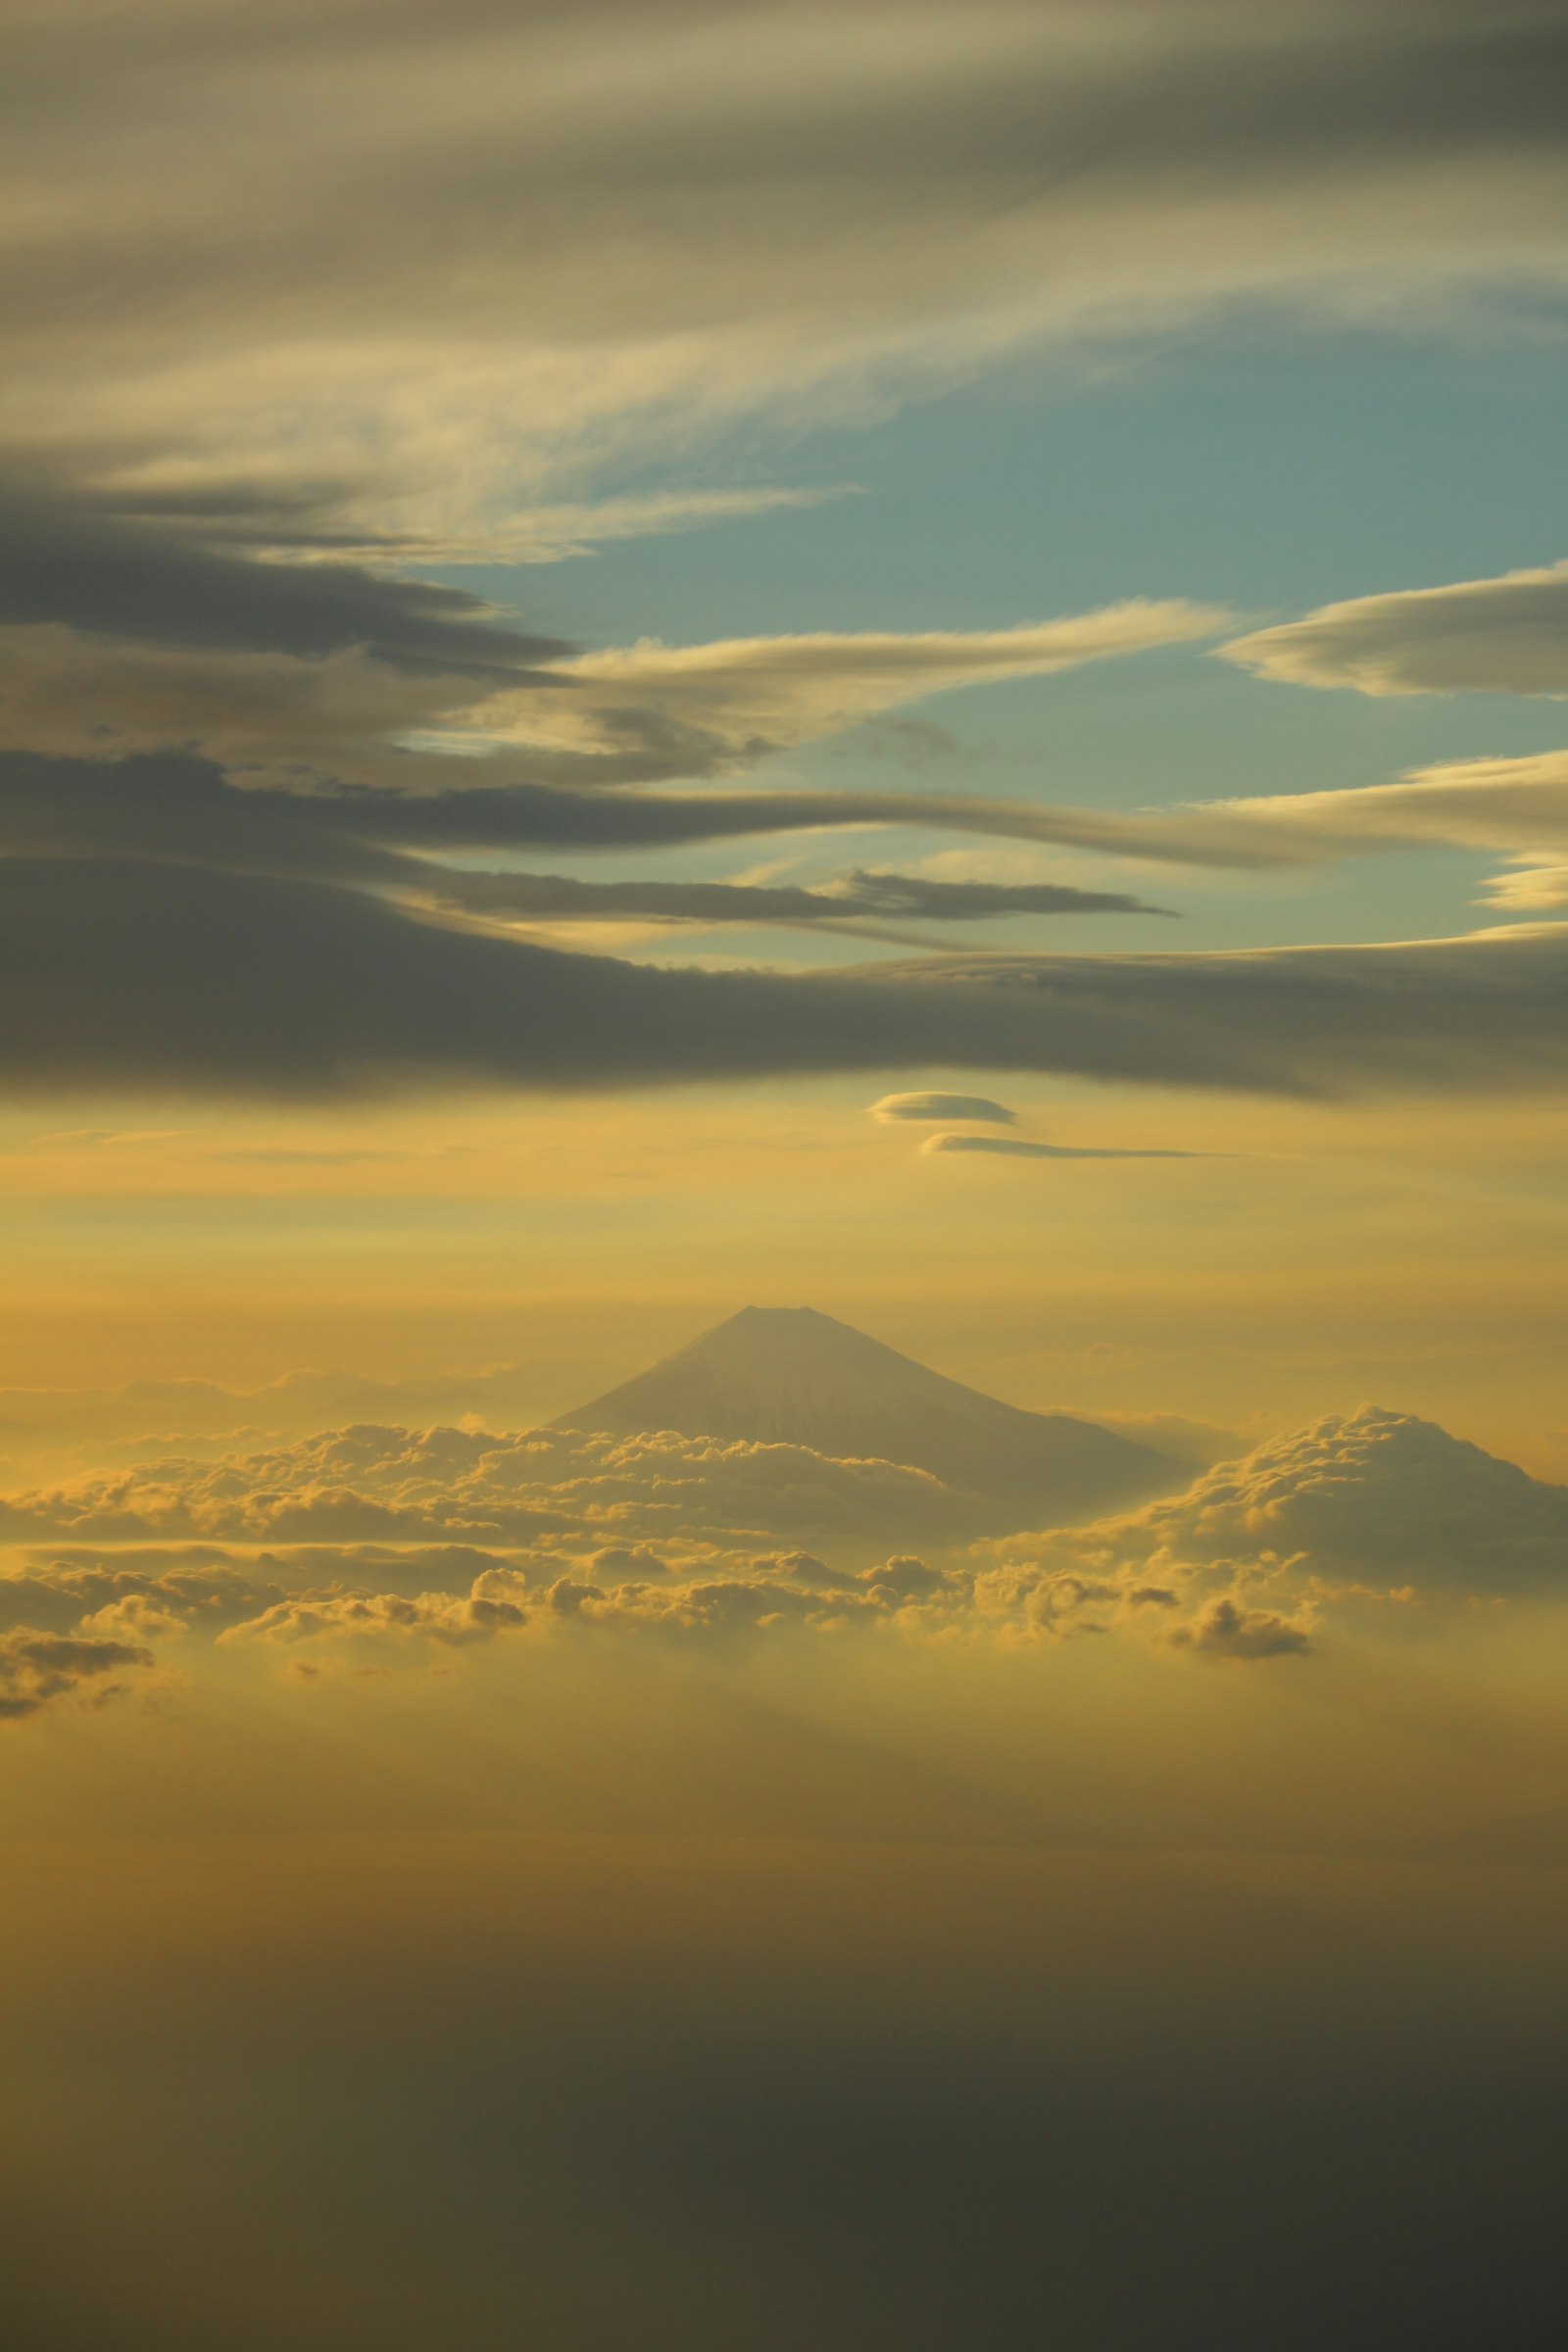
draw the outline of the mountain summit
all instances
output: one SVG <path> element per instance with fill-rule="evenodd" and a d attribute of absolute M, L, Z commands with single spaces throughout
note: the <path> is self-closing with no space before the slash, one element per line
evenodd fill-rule
<path fill-rule="evenodd" d="M 884 1459 L 925 1470 L 979 1502 L 983 1518 L 998 1525 L 1056 1524 L 1127 1506 L 1188 1484 L 1191 1469 L 1074 1415 L 1026 1412 L 943 1376 L 839 1321 L 809 1308 L 748 1307 L 645 1372 L 551 1424 L 563 1430 L 631 1436 L 664 1430 L 721 1440 L 793 1444 L 835 1457 Z"/>

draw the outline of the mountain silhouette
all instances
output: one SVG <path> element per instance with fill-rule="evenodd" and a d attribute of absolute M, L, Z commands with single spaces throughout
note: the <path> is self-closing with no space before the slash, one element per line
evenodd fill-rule
<path fill-rule="evenodd" d="M 883 1459 L 924 1470 L 975 1501 L 977 1524 L 1007 1526 L 1060 1524 L 1121 1508 L 1187 1485 L 1192 1468 L 1074 1415 L 1024 1411 L 945 1377 L 825 1314 L 807 1308 L 748 1307 L 633 1379 L 557 1419 L 555 1429 L 631 1436 L 668 1430 L 690 1437 L 795 1445 L 836 1457 Z"/>

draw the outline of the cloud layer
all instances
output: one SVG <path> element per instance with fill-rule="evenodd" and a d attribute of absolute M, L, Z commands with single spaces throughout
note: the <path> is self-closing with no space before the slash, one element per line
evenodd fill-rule
<path fill-rule="evenodd" d="M 4 206 L 0 292 L 12 332 L 14 439 L 110 472 L 125 505 L 297 544 L 405 545 L 455 552 L 550 538 L 549 514 L 584 505 L 582 476 L 603 452 L 686 453 L 698 432 L 756 410 L 841 412 L 952 378 L 1039 334 L 1125 332 L 1241 295 L 1425 304 L 1494 283 L 1560 282 L 1565 41 L 1559 9 L 1521 1 L 1484 11 L 1293 0 L 1265 17 L 1234 0 L 1098 12 L 1071 5 L 907 11 L 865 0 L 837 11 L 594 0 L 571 15 L 449 0 L 300 9 L 287 0 L 212 17 L 159 0 L 132 0 L 109 14 L 69 4 L 12 22 L 0 63 L 6 149 L 26 195 Z"/>
<path fill-rule="evenodd" d="M 879 1460 L 838 1460 L 802 1446 L 729 1443 L 666 1433 L 619 1439 L 553 1430 L 505 1437 L 448 1429 L 424 1432 L 368 1427 L 344 1429 L 249 1456 L 159 1460 L 0 1501 L 0 1544 L 191 1542 L 283 1544 L 395 1543 L 564 1547 L 573 1557 L 587 1547 L 663 1540 L 695 1547 L 858 1542 L 918 1530 L 928 1539 L 957 1540 L 973 1527 L 973 1508 L 926 1472 Z"/>
<path fill-rule="evenodd" d="M 653 1435 L 621 1440 L 544 1430 L 517 1436 L 351 1427 L 254 1455 L 164 1460 L 0 1501 L 0 1539 L 17 1562 L 0 1580 L 0 1714 L 19 1717 L 79 1695 L 97 1704 L 125 1690 L 122 1671 L 154 1667 L 153 1642 L 188 1656 L 190 1645 L 443 1652 L 513 1636 L 593 1632 L 717 1640 L 863 1629 L 920 1639 L 1057 1640 L 1112 1632 L 1202 1658 L 1248 1663 L 1302 1657 L 1366 1612 L 1389 1623 L 1468 1600 L 1562 1603 L 1568 1596 L 1568 1494 L 1411 1415 L 1368 1408 L 1318 1422 L 1201 1472 L 1185 1493 L 1093 1524 L 964 1544 L 973 1526 L 960 1499 L 928 1475 L 885 1461 L 837 1460 L 808 1448 Z M 901 1535 L 932 1554 L 887 1546 Z"/>
<path fill-rule="evenodd" d="M 908 1068 L 1059 1071 L 1145 1084 L 1313 1095 L 1558 1086 L 1568 1072 L 1568 1029 L 1562 1020 L 1568 935 L 1552 927 L 1410 946 L 1170 956 L 956 956 L 820 974 L 648 969 L 420 921 L 358 891 L 126 860 L 31 857 L 0 862 L 0 1070 L 19 1089 L 182 1090 L 308 1095 L 460 1084 L 576 1088 L 791 1073 Z"/>

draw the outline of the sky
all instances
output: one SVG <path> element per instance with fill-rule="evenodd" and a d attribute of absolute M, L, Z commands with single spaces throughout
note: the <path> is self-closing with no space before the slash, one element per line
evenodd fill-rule
<path fill-rule="evenodd" d="M 6 1089 L 0 1158 L 13 1237 L 1 1383 L 24 1390 L 194 1375 L 249 1388 L 305 1366 L 417 1373 L 531 1361 L 554 1410 L 755 1296 L 862 1316 L 1024 1402 L 1154 1409 L 1135 1362 L 1108 1389 L 1092 1350 L 1197 1343 L 1187 1382 L 1217 1416 L 1341 1403 L 1303 1371 L 1479 1360 L 1469 1413 L 1505 1390 L 1515 1445 L 1562 1470 L 1561 1421 L 1521 1367 L 1560 1326 L 1562 670 L 1560 12 L 1549 8 L 898 7 L 181 6 L 8 10 L 11 207 L 3 259 L 14 360 L 2 410 Z M 924 1154 L 860 1116 L 887 1081 L 1010 1087 L 1040 1141 L 1210 1155 L 1116 1165 Z M 1415 1372 L 1408 1401 L 1447 1404 L 1452 1374 Z"/>
<path fill-rule="evenodd" d="M 1535 2164 L 1559 2131 L 1567 1771 L 1556 1702 L 1568 1537 L 1568 10 L 1548 0 L 0 0 L 0 1837 L 29 1920 L 0 2022 L 18 2123 L 0 2128 L 0 2243 L 21 2263 L 24 2346 L 511 2343 L 519 2287 L 539 2346 L 949 2343 L 1040 2341 L 1043 2307 L 1084 2347 L 1531 2340 L 1550 2266 Z M 598 1428 L 584 1407 L 751 1306 L 844 1324 L 1006 1405 L 1114 1432 L 1145 1465 L 1090 1523 L 949 1480 L 911 1420 L 884 1454 L 804 1412 L 783 1323 L 746 1325 L 734 1427 Z M 1221 2265 L 1217 2217 L 1256 2199 L 1256 2238 Z M 76 2213 L 102 2260 L 72 2276 Z"/>

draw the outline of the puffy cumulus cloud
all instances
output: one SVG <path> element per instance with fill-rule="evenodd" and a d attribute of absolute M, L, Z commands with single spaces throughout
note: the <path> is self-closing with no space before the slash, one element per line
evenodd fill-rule
<path fill-rule="evenodd" d="M 1174 1149 L 1061 1146 L 1021 1138 L 967 1134 L 960 1132 L 940 1132 L 927 1138 L 920 1147 L 923 1155 L 981 1153 L 1034 1160 L 1166 1160 L 1212 1156 Z"/>
<path fill-rule="evenodd" d="M 1169 1638 L 1175 1645 L 1190 1647 L 1200 1655 L 1246 1661 L 1303 1654 L 1311 1649 L 1312 1617 L 1304 1612 L 1288 1617 L 1269 1610 L 1246 1607 L 1227 1594 L 1213 1596 L 1192 1619 L 1172 1628 Z"/>
<path fill-rule="evenodd" d="M 1239 1461 L 1217 1463 L 1184 1493 L 1084 1530 L 1004 1538 L 982 1554 L 999 1562 L 1003 1582 L 992 1590 L 1005 1597 L 1009 1578 L 1101 1576 L 1115 1598 L 1153 1580 L 1177 1593 L 1196 1577 L 1310 1580 L 1414 1596 L 1568 1597 L 1568 1489 L 1536 1481 L 1518 1467 L 1411 1415 L 1368 1406 L 1268 1441 Z"/>
<path fill-rule="evenodd" d="M 504 1437 L 444 1428 L 422 1433 L 364 1426 L 331 1432 L 256 1454 L 195 1460 L 172 1458 L 0 1499 L 0 1541 L 14 1544 L 214 1541 L 248 1544 L 426 1544 L 433 1539 L 482 1546 L 533 1544 L 557 1554 L 670 1543 L 685 1546 L 859 1542 L 906 1528 L 953 1542 L 968 1532 L 973 1508 L 928 1473 L 885 1461 L 836 1459 L 800 1446 L 717 1442 L 663 1433 L 624 1439 L 549 1430 Z M 96 1572 L 82 1570 L 84 1591 Z"/>
<path fill-rule="evenodd" d="M 219 1636 L 225 1644 L 366 1642 L 451 1647 L 527 1630 L 536 1638 L 598 1634 L 713 1640 L 881 1627 L 909 1634 L 940 1632 L 964 1615 L 971 1584 L 964 1567 L 935 1568 L 914 1554 L 899 1554 L 852 1574 L 803 1552 L 710 1555 L 697 1569 L 691 1559 L 665 1559 L 644 1546 L 635 1556 L 609 1546 L 597 1554 L 545 1573 L 486 1570 L 466 1593 L 424 1592 L 413 1596 L 334 1591 L 300 1593 Z"/>
<path fill-rule="evenodd" d="M 655 642 L 559 661 L 548 670 L 543 688 L 512 687 L 475 712 L 474 725 L 516 742 L 601 754 L 639 739 L 672 749 L 699 772 L 713 772 L 845 729 L 939 692 L 1013 678 L 1054 674 L 1113 656 L 1190 642 L 1224 627 L 1224 613 L 1179 600 L 1134 600 L 1086 614 L 986 632 L 807 634 L 670 647 Z"/>
<path fill-rule="evenodd" d="M 465 1595 L 426 1592 L 415 1595 L 334 1592 L 300 1595 L 277 1601 L 256 1618 L 244 1620 L 218 1637 L 223 1642 L 290 1642 L 334 1638 L 421 1641 L 446 1647 L 486 1641 L 523 1627 L 529 1614 L 522 1599 L 528 1589 L 526 1579 L 514 1570 L 487 1569 Z"/>
<path fill-rule="evenodd" d="M 453 1548 L 440 1563 L 415 1546 L 403 1553 L 317 1544 L 220 1571 L 184 1564 L 176 1550 L 166 1567 L 116 1568 L 113 1553 L 84 1568 L 61 1560 L 9 1579 L 14 1605 L 33 1621 L 3 1639 L 39 1657 L 79 1651 L 84 1661 L 154 1663 L 147 1641 L 202 1642 L 232 1648 L 378 1649 L 388 1664 L 525 1634 L 536 1640 L 613 1635 L 677 1642 L 875 1633 L 914 1640 L 983 1639 L 1016 1642 L 1116 1633 L 1208 1653 L 1258 1659 L 1304 1647 L 1311 1608 L 1298 1598 L 1290 1611 L 1255 1606 L 1247 1593 L 1281 1579 L 1277 1563 L 1248 1571 L 1227 1565 L 1236 1591 L 1209 1594 L 1190 1564 L 1157 1581 L 1115 1561 L 1115 1523 L 1063 1540 L 1085 1564 L 1065 1567 L 1058 1556 L 986 1563 L 949 1552 L 939 1563 L 900 1550 L 861 1566 L 836 1566 L 805 1549 L 756 1550 L 670 1528 L 660 1542 L 594 1545 L 589 1526 L 563 1538 L 556 1549 L 489 1555 L 476 1547 Z M 869 1530 L 854 1545 L 863 1558 L 881 1531 Z"/>
<path fill-rule="evenodd" d="M 1476 9 L 1192 0 L 1102 11 L 1060 0 L 1034 7 L 689 6 L 686 0 L 592 0 L 570 12 L 435 0 L 207 10 L 133 0 L 109 11 L 66 1 L 9 15 L 0 51 L 5 186 L 0 289 L 10 332 L 12 432 L 21 443 L 93 460 L 125 500 L 287 542 L 471 551 L 580 536 L 576 520 L 529 525 L 528 514 L 580 506 L 594 461 L 635 453 L 676 465 L 718 423 L 760 407 L 842 415 L 962 375 L 1033 335 L 1136 329 L 1238 295 L 1425 303 L 1491 285 L 1560 280 L 1565 35 L 1559 8 L 1528 0 Z"/>
<path fill-rule="evenodd" d="M 6 1501 L 0 1532 L 34 1550 L 0 1586 L 0 1632 L 19 1704 L 56 1694 L 48 1645 L 81 1643 L 81 1677 L 151 1659 L 150 1642 L 244 1646 L 379 1644 L 393 1656 L 578 1631 L 710 1639 L 870 1630 L 924 1640 L 1033 1642 L 1109 1636 L 1199 1657 L 1256 1663 L 1304 1654 L 1338 1624 L 1478 1600 L 1560 1601 L 1568 1595 L 1568 1490 L 1545 1485 L 1425 1421 L 1370 1407 L 1280 1437 L 1202 1471 L 1185 1492 L 1113 1518 L 972 1543 L 973 1519 L 935 1479 L 886 1463 L 833 1459 L 798 1446 L 723 1444 L 662 1434 L 629 1440 L 547 1430 L 514 1437 L 351 1428 L 253 1456 L 162 1465 Z M 303 1540 L 260 1548 L 281 1527 Z"/>
<path fill-rule="evenodd" d="M 987 1098 L 936 1092 L 912 1092 L 884 1096 L 868 1107 L 868 1116 L 886 1123 L 907 1122 L 926 1123 L 957 1119 L 1002 1125 L 1015 1125 L 1017 1114 L 1009 1108 Z"/>
<path fill-rule="evenodd" d="M 1323 607 L 1297 621 L 1250 633 L 1222 648 L 1224 656 L 1267 678 L 1322 688 L 1352 688 L 1375 697 L 1469 691 L 1550 696 L 1568 695 L 1568 563 L 1490 579 L 1363 597 Z"/>
<path fill-rule="evenodd" d="M 82 1638 L 23 1628 L 0 1634 L 0 1721 L 14 1721 L 36 1714 L 56 1701 L 78 1696 L 97 1706 L 124 1693 L 127 1685 L 117 1677 L 125 1669 L 149 1669 L 156 1663 L 153 1653 L 140 1643 L 108 1638 Z"/>
<path fill-rule="evenodd" d="M 145 1637 L 186 1629 L 217 1632 L 282 1597 L 283 1582 L 266 1563 L 216 1562 L 195 1548 L 181 1556 L 161 1552 L 149 1557 L 104 1555 L 45 1560 L 0 1576 L 0 1632 L 24 1626 L 62 1633 L 87 1626 L 109 1633 L 131 1629 Z"/>
<path fill-rule="evenodd" d="M 468 1084 L 583 1088 L 814 1072 L 931 1068 L 1047 1071 L 1140 1083 L 1315 1097 L 1555 1086 L 1568 1074 L 1568 1033 L 1561 1018 L 1568 933 L 1554 927 L 1411 945 L 1155 956 L 959 955 L 808 974 L 644 967 L 422 919 L 357 889 L 123 859 L 31 856 L 0 860 L 0 1073 L 19 1092 L 86 1088 L 316 1096 Z"/>

